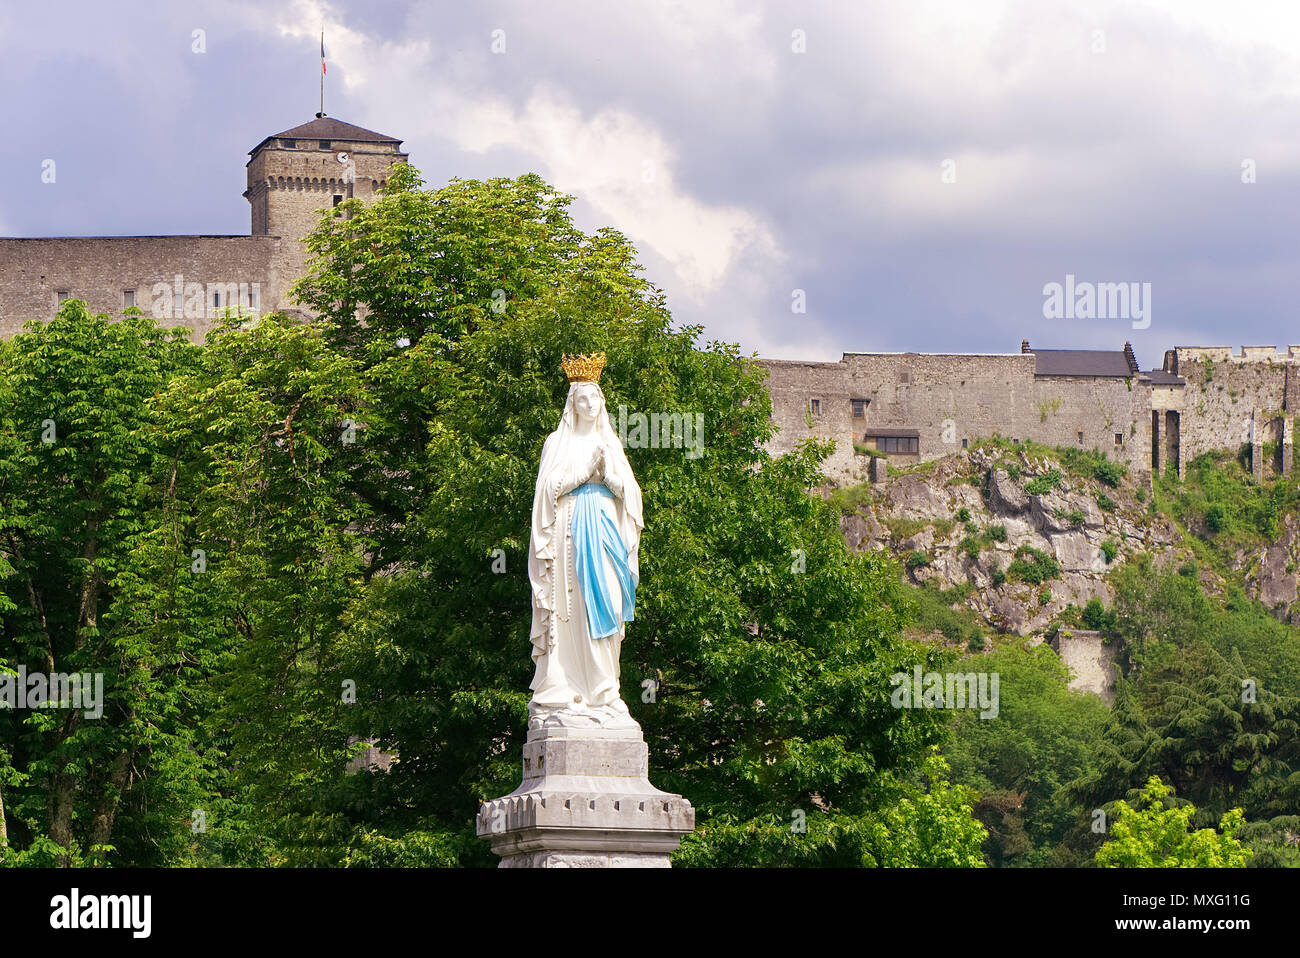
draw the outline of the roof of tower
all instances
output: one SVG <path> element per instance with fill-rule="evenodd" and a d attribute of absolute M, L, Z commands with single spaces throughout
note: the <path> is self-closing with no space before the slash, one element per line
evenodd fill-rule
<path fill-rule="evenodd" d="M 271 140 L 279 138 L 333 140 L 401 144 L 401 140 L 342 121 L 332 117 L 325 116 L 316 118 L 308 122 L 265 138 L 249 154 L 254 154 Z"/>

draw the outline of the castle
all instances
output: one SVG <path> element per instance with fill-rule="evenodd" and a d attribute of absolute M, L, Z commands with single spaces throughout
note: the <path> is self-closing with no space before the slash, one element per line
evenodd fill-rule
<path fill-rule="evenodd" d="M 92 313 L 116 314 L 133 305 L 167 325 L 185 325 L 194 330 L 199 341 L 227 308 L 251 313 L 294 312 L 288 295 L 291 285 L 306 272 L 307 253 L 301 239 L 315 226 L 319 212 L 351 198 L 370 199 L 385 182 L 390 165 L 407 161 L 401 141 L 318 113 L 315 120 L 263 139 L 249 154 L 246 197 L 251 205 L 251 235 L 119 236 L 39 238 L 0 238 L 0 336 L 9 337 L 19 332 L 26 320 L 51 318 L 64 299 L 82 299 Z"/>
<path fill-rule="evenodd" d="M 1271 346 L 1245 346 L 1236 355 L 1230 347 L 1180 347 L 1166 351 L 1162 369 L 1141 371 L 1130 344 L 1118 351 L 1033 348 L 1026 339 L 1017 354 L 846 353 L 838 363 L 764 360 L 777 432 L 768 450 L 781 454 L 808 437 L 836 440 L 835 451 L 823 467 L 828 477 L 844 484 L 883 478 L 885 460 L 912 464 L 958 452 L 980 436 L 1100 451 L 1141 478 L 1163 470 L 1182 476 L 1185 463 L 1205 452 L 1250 445 L 1252 470 L 1258 480 L 1271 471 L 1291 473 L 1294 422 L 1300 402 L 1300 345 L 1281 353 Z"/>
<path fill-rule="evenodd" d="M 883 477 L 886 458 L 905 463 L 926 461 L 966 448 L 973 439 L 990 436 L 1101 451 L 1140 476 L 1167 469 L 1181 475 L 1185 462 L 1208 450 L 1250 447 L 1254 475 L 1291 471 L 1293 426 L 1300 402 L 1300 345 L 1280 353 L 1273 347 L 1179 347 L 1166 352 L 1162 369 L 1141 371 L 1130 346 L 1114 351 L 1034 348 L 1025 340 L 1017 354 L 846 353 L 838 363 L 759 360 L 766 369 L 777 431 L 768 449 L 781 454 L 807 437 L 833 438 L 836 450 L 823 467 L 829 478 L 842 483 Z M 321 212 L 351 198 L 370 199 L 383 184 L 392 165 L 408 161 L 399 140 L 318 113 L 315 120 L 265 138 L 249 153 L 246 196 L 251 206 L 251 235 L 32 238 L 0 238 L 0 336 L 13 336 L 27 320 L 51 318 L 65 298 L 83 299 L 92 312 L 113 315 L 133 305 L 167 325 L 187 325 L 200 339 L 225 311 L 297 313 L 288 290 L 307 270 L 304 240 Z"/>

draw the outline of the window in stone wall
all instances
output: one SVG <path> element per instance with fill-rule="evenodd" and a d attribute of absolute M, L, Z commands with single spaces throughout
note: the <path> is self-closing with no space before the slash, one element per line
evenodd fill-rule
<path fill-rule="evenodd" d="M 876 448 L 880 451 L 887 453 L 908 454 L 917 454 L 919 447 L 919 439 L 915 437 L 878 437 L 876 441 Z"/>
<path fill-rule="evenodd" d="M 297 149 L 297 144 L 296 140 L 292 139 L 286 139 L 282 141 L 284 148 L 289 149 Z"/>
<path fill-rule="evenodd" d="M 810 410 L 812 415 L 816 416 L 821 414 L 821 404 L 819 398 L 812 398 L 810 401 Z"/>
<path fill-rule="evenodd" d="M 865 399 L 851 399 L 852 409 L 852 415 L 854 419 L 861 419 L 865 418 L 866 409 L 869 401 Z"/>
<path fill-rule="evenodd" d="M 123 297 L 122 302 L 123 308 L 127 308 L 136 306 L 136 289 L 127 289 L 123 291 Z"/>
<path fill-rule="evenodd" d="M 319 145 L 320 149 L 325 150 L 331 150 L 331 141 L 327 140 L 320 140 Z"/>
<path fill-rule="evenodd" d="M 1115 444 L 1118 448 L 1118 446 L 1123 446 L 1123 440 L 1124 438 L 1122 433 L 1114 433 L 1115 440 Z"/>
<path fill-rule="evenodd" d="M 910 370 L 905 369 L 900 371 L 899 376 L 899 382 L 902 384 L 910 384 Z"/>
<path fill-rule="evenodd" d="M 220 291 L 213 291 L 213 307 L 218 307 L 218 308 L 222 306 L 221 299 L 221 295 Z"/>
<path fill-rule="evenodd" d="M 919 437 L 915 436 L 882 434 L 869 432 L 864 435 L 864 441 L 869 445 L 873 445 L 879 452 L 901 454 L 919 454 Z"/>
<path fill-rule="evenodd" d="M 71 293 L 67 290 L 61 290 L 57 292 L 57 303 L 61 305 L 62 303 L 71 298 Z"/>
<path fill-rule="evenodd" d="M 337 208 L 343 200 L 343 196 L 339 194 L 335 194 L 333 197 L 333 207 Z M 341 212 L 336 209 L 334 215 L 336 218 L 341 216 Z"/>
<path fill-rule="evenodd" d="M 1082 431 L 1078 431 L 1077 434 L 1077 439 L 1078 443 L 1082 444 L 1084 440 L 1084 435 Z"/>
<path fill-rule="evenodd" d="M 968 446 L 968 442 L 969 442 L 968 438 L 962 438 L 962 448 L 967 450 Z"/>

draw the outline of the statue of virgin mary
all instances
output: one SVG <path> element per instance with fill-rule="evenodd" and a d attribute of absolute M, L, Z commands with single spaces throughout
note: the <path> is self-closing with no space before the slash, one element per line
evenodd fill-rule
<path fill-rule="evenodd" d="M 562 365 L 571 384 L 559 425 L 544 443 L 533 503 L 528 564 L 532 595 L 532 658 L 536 667 L 531 685 L 530 728 L 557 727 L 639 728 L 620 696 L 620 652 L 627 622 L 633 621 L 638 571 L 638 546 L 643 523 L 641 492 L 607 414 L 599 379 L 605 363 L 604 354 L 565 357 Z"/>

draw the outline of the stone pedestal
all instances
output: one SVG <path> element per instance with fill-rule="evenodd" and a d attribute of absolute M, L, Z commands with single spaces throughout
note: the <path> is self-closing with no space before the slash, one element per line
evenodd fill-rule
<path fill-rule="evenodd" d="M 684 797 L 658 790 L 648 781 L 648 748 L 638 728 L 618 729 L 553 727 L 530 730 L 523 752 L 523 782 L 513 793 L 482 804 L 476 823 L 479 837 L 489 840 L 503 867 L 669 867 L 669 856 L 694 828 L 695 811 Z"/>

